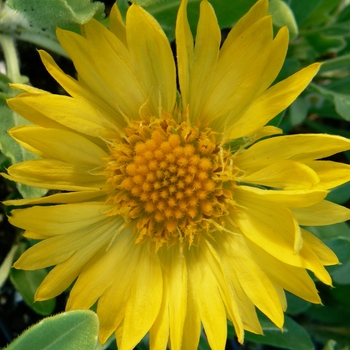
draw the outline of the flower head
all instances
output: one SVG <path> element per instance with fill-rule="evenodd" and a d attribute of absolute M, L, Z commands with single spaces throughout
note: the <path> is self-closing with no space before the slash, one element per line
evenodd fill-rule
<path fill-rule="evenodd" d="M 288 31 L 283 27 L 274 38 L 271 19 L 267 14 L 268 0 L 259 0 L 234 27 L 221 47 L 221 37 L 214 11 L 206 0 L 201 1 L 197 32 L 194 45 L 186 14 L 187 1 L 182 0 L 176 23 L 177 78 L 173 55 L 168 40 L 157 22 L 139 6 L 133 5 L 128 9 L 125 26 L 115 5 L 112 10 L 109 30 L 94 20 L 82 26 L 82 36 L 62 29 L 57 32 L 60 43 L 72 59 L 78 74 L 78 81 L 65 75 L 46 52 L 39 52 L 48 71 L 70 96 L 55 95 L 26 85 L 14 85 L 25 92 L 8 101 L 10 107 L 35 124 L 13 128 L 10 133 L 20 144 L 37 154 L 40 158 L 11 166 L 6 177 L 28 185 L 63 191 L 43 198 L 8 201 L 11 205 L 32 205 L 28 208 L 13 210 L 10 219 L 13 224 L 26 230 L 25 237 L 41 240 L 24 253 L 15 264 L 16 268 L 31 270 L 54 266 L 37 290 L 36 300 L 44 300 L 58 295 L 74 282 L 66 309 L 88 309 L 96 302 L 101 325 L 100 340 L 103 344 L 114 331 L 120 349 L 131 349 L 149 332 L 151 349 L 165 349 L 169 342 L 172 349 L 196 349 L 202 325 L 212 349 L 224 349 L 227 317 L 234 325 L 238 339 L 243 342 L 244 330 L 263 333 L 256 314 L 258 308 L 281 329 L 286 305 L 284 289 L 312 303 L 321 303 L 309 270 L 324 283 L 331 286 L 331 279 L 324 266 L 338 263 L 337 256 L 318 239 L 300 226 L 333 224 L 350 218 L 350 210 L 324 200 L 328 190 L 350 180 L 350 166 L 320 159 L 350 148 L 350 140 L 335 136 L 310 134 L 282 136 L 279 128 L 264 125 L 294 101 L 318 71 L 319 64 L 314 64 L 272 86 L 285 59 L 288 42 Z"/>

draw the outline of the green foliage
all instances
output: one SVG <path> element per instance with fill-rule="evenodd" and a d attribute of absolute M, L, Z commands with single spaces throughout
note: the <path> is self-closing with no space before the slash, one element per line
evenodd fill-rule
<path fill-rule="evenodd" d="M 104 10 L 104 5 L 100 2 L 95 2 L 93 3 L 89 0 L 50 0 L 49 7 L 46 0 L 8 0 L 7 5 L 22 14 L 28 22 L 29 26 L 39 28 L 44 32 L 46 31 L 50 32 L 54 35 L 56 27 L 66 28 L 69 24 L 83 24 L 89 21 L 92 17 L 96 16 L 99 20 L 103 18 Z"/>
<path fill-rule="evenodd" d="M 5 258 L 0 267 L 0 288 L 2 287 L 9 275 L 11 267 L 13 263 L 15 254 L 16 254 L 18 247 L 18 245 L 13 245 L 11 249 Z"/>
<path fill-rule="evenodd" d="M 220 27 L 225 28 L 232 26 L 241 16 L 245 14 L 256 1 L 257 0 L 238 0 L 234 1 L 230 0 L 211 0 L 210 2 L 215 10 Z M 175 24 L 177 11 L 181 0 L 165 0 L 153 2 L 145 8 L 159 21 L 171 42 L 174 38 Z M 199 15 L 199 8 L 200 0 L 194 0 L 189 2 L 187 11 L 190 25 L 193 33 L 195 33 Z"/>
<path fill-rule="evenodd" d="M 263 315 L 259 313 L 259 320 L 262 326 L 264 335 L 257 335 L 246 331 L 245 338 L 246 340 L 262 344 L 268 345 L 275 346 L 280 349 L 301 350 L 313 350 L 314 347 L 308 334 L 303 327 L 286 315 L 284 325 L 282 330 L 278 329 L 274 324 Z M 228 334 L 229 338 L 234 338 L 235 334 L 233 327 L 230 323 L 228 326 Z"/>
<path fill-rule="evenodd" d="M 17 291 L 19 291 L 27 305 L 33 309 L 37 314 L 41 315 L 46 316 L 50 315 L 53 311 L 55 307 L 56 303 L 55 299 L 51 299 L 46 301 L 34 301 L 34 295 L 40 284 L 47 275 L 47 271 L 43 269 L 40 270 L 28 271 L 12 269 L 10 273 L 10 278 Z"/>
<path fill-rule="evenodd" d="M 0 98 L 0 113 L 1 117 L 0 138 L 0 150 L 10 159 L 13 164 L 35 158 L 34 154 L 28 151 L 21 146 L 6 132 L 13 127 L 19 125 L 28 124 L 28 121 L 9 108 L 5 102 L 5 98 L 12 97 L 13 93 L 8 85 L 9 80 L 5 75 L 0 75 L 0 91 L 2 91 Z M 23 197 L 32 197 L 43 196 L 47 190 L 30 187 L 22 184 L 17 184 L 18 189 Z"/>
<path fill-rule="evenodd" d="M 47 318 L 43 320 L 26 331 L 18 338 L 5 349 L 7 350 L 92 350 L 96 349 L 97 344 L 98 324 L 98 320 L 97 316 L 93 311 L 71 311 Z"/>
<path fill-rule="evenodd" d="M 280 0 L 270 0 L 269 8 L 269 12 L 273 15 L 273 22 L 276 26 L 281 27 L 285 25 L 288 27 L 289 31 L 290 39 L 295 39 L 298 34 L 298 27 L 294 17 L 294 15 L 287 3 Z"/>

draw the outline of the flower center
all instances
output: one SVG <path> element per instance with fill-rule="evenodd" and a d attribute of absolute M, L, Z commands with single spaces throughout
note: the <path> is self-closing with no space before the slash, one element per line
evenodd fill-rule
<path fill-rule="evenodd" d="M 190 245 L 198 242 L 201 233 L 205 232 L 210 235 L 210 230 L 213 226 L 222 225 L 220 218 L 228 213 L 228 206 L 231 199 L 233 185 L 232 172 L 229 168 L 229 152 L 218 145 L 214 133 L 209 129 L 202 130 L 185 122 L 178 124 L 171 118 L 167 120 L 152 119 L 148 121 L 134 122 L 125 129 L 126 136 L 120 141 L 112 141 L 110 148 L 110 157 L 107 161 L 106 173 L 108 186 L 109 200 L 114 203 L 114 208 L 110 215 L 123 215 L 127 221 L 135 221 L 139 235 L 136 241 L 140 242 L 149 237 L 156 243 L 156 250 L 165 243 L 169 245 L 175 244 L 177 240 L 185 240 Z"/>

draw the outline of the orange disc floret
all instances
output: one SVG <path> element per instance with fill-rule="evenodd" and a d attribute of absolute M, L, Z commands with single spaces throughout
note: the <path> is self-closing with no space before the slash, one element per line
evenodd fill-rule
<path fill-rule="evenodd" d="M 164 243 L 172 246 L 174 239 L 185 239 L 189 245 L 199 241 L 194 236 L 208 231 L 207 227 L 209 223 L 205 221 L 209 216 L 214 220 L 227 212 L 231 191 L 225 190 L 223 186 L 227 179 L 227 173 L 221 163 L 217 164 L 219 158 L 221 162 L 230 156 L 229 152 L 224 150 L 217 145 L 213 134 L 208 128 L 201 132 L 198 127 L 191 126 L 184 122 L 179 124 L 173 119 L 167 120 L 154 120 L 132 123 L 128 128 L 128 136 L 124 139 L 115 148 L 111 148 L 111 153 L 106 172 L 109 177 L 108 181 L 111 201 L 117 206 L 113 211 L 113 215 L 118 212 L 129 217 L 137 222 L 135 227 L 143 233 L 136 238 L 138 243 L 148 238 L 155 242 L 156 250 Z M 225 188 L 231 188 L 226 183 Z M 222 174 L 226 175 L 225 181 Z M 230 164 L 226 160 L 224 164 Z M 219 168 L 220 172 L 214 170 Z"/>

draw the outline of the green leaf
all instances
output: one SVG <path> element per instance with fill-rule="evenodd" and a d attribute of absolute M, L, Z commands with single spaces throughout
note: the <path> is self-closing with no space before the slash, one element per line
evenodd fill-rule
<path fill-rule="evenodd" d="M 99 325 L 97 316 L 94 312 L 87 310 L 80 310 L 76 311 L 71 311 L 47 318 L 43 320 L 26 331 L 18 338 L 5 349 L 7 350 L 90 350 L 94 350 L 97 344 L 97 338 Z"/>
<path fill-rule="evenodd" d="M 335 79 L 327 85 L 327 87 L 329 90 L 336 91 L 336 92 L 350 95 L 350 75 L 345 75 L 344 77 Z M 350 67 L 350 61 L 349 63 L 349 67 Z M 347 69 L 349 69 L 348 68 L 344 68 Z M 344 72 L 345 71 L 341 72 L 344 73 Z"/>
<path fill-rule="evenodd" d="M 291 8 L 297 21 L 299 25 L 305 21 L 317 8 L 320 4 L 321 4 L 322 0 L 312 0 L 304 1 L 296 0 L 292 0 L 291 3 Z"/>
<path fill-rule="evenodd" d="M 342 116 L 345 120 L 350 121 L 350 95 L 346 95 L 334 94 L 334 99 L 336 111 Z"/>
<path fill-rule="evenodd" d="M 230 27 L 241 17 L 247 12 L 256 1 L 257 0 L 211 0 L 210 3 L 214 7 L 220 28 L 225 28 Z M 174 38 L 175 22 L 180 0 L 163 0 L 147 6 L 146 10 L 152 14 L 162 26 L 171 42 Z M 191 29 L 195 34 L 199 15 L 199 5 L 202 0 L 194 0 L 188 3 L 188 17 Z"/>
<path fill-rule="evenodd" d="M 290 39 L 296 38 L 298 34 L 298 27 L 293 13 L 288 5 L 284 1 L 280 0 L 270 0 L 269 5 L 269 12 L 273 17 L 273 23 L 279 27 L 286 26 L 288 27 Z"/>
<path fill-rule="evenodd" d="M 312 322 L 306 322 L 305 327 L 312 336 L 320 343 L 325 343 L 330 339 L 335 340 L 338 344 L 337 350 L 342 346 L 344 347 L 350 344 L 350 311 L 342 305 L 331 299 L 329 300 L 325 300 L 325 305 L 314 305 L 307 311 L 305 316 L 312 320 Z"/>
<path fill-rule="evenodd" d="M 350 54 L 346 54 L 348 55 L 344 55 L 330 59 L 322 63 L 319 73 L 322 73 L 335 70 L 348 69 L 350 66 Z"/>
<path fill-rule="evenodd" d="M 333 250 L 338 257 L 342 265 L 328 267 L 327 269 L 331 275 L 334 282 L 341 285 L 350 284 L 350 247 L 349 236 L 347 240 L 343 239 L 339 239 L 328 241 L 326 242 L 329 247 Z"/>
<path fill-rule="evenodd" d="M 343 204 L 347 202 L 350 198 L 350 182 L 346 183 L 333 189 L 331 191 L 327 196 L 326 199 L 333 202 L 337 204 Z"/>
<path fill-rule="evenodd" d="M 305 120 L 305 125 L 315 130 L 320 133 L 325 133 L 343 136 L 343 137 L 350 138 L 350 131 L 344 130 L 344 128 L 339 128 L 331 126 L 325 122 L 320 122 L 309 120 Z"/>
<path fill-rule="evenodd" d="M 288 292 L 286 292 L 287 302 L 288 307 L 286 312 L 291 315 L 297 315 L 306 311 L 311 305 L 310 303 Z"/>
<path fill-rule="evenodd" d="M 350 297 L 349 299 L 350 291 L 350 285 L 348 284 L 346 285 L 335 285 L 330 291 L 330 293 L 334 300 L 336 301 L 344 307 L 349 310 L 350 310 Z"/>
<path fill-rule="evenodd" d="M 260 320 L 263 328 L 264 334 L 263 336 L 250 333 L 246 331 L 246 339 L 252 341 L 263 344 L 275 346 L 280 349 L 301 350 L 314 350 L 314 347 L 308 334 L 305 329 L 289 317 L 285 315 L 285 320 L 282 332 L 266 318 Z"/>
<path fill-rule="evenodd" d="M 49 7 L 47 1 L 47 0 L 8 0 L 7 5 L 19 12 L 23 14 L 28 21 L 30 25 L 40 28 L 44 31 L 55 31 L 56 27 L 66 27 L 70 24 L 83 24 L 89 21 L 92 17 L 96 16 L 99 18 L 103 18 L 104 4 L 100 2 L 95 2 L 93 3 L 89 0 L 50 0 Z"/>
<path fill-rule="evenodd" d="M 245 332 L 245 339 L 251 341 L 262 344 L 275 346 L 279 349 L 302 350 L 314 350 L 314 347 L 305 329 L 289 317 L 285 315 L 285 321 L 282 331 L 275 326 L 267 317 L 259 313 L 259 320 L 263 329 L 264 335 L 257 335 L 249 332 Z M 235 338 L 235 332 L 231 322 L 228 325 L 228 338 Z"/>
<path fill-rule="evenodd" d="M 326 344 L 322 350 L 335 350 L 336 342 L 333 340 L 329 340 Z"/>
<path fill-rule="evenodd" d="M 0 126 L 0 148 L 3 154 L 4 154 L 11 160 L 12 164 L 29 160 L 35 158 L 34 154 L 28 151 L 18 144 L 7 132 L 11 128 L 18 125 L 28 124 L 29 122 L 18 114 L 10 109 L 5 103 L 0 101 L 0 113 L 1 117 Z M 40 197 L 46 194 L 47 190 L 32 187 L 22 184 L 17 183 L 17 187 L 22 196 L 26 198 Z"/>
<path fill-rule="evenodd" d="M 323 55 L 330 52 L 334 53 L 338 52 L 346 46 L 346 42 L 344 37 L 339 35 L 340 36 L 331 36 L 321 32 L 321 31 L 316 32 L 303 35 L 308 42 L 315 50 L 319 55 Z"/>
<path fill-rule="evenodd" d="M 307 117 L 308 113 L 307 103 L 306 105 L 305 99 L 300 97 L 289 107 L 288 112 L 291 124 L 294 126 L 302 124 Z"/>
<path fill-rule="evenodd" d="M 52 313 L 55 307 L 56 303 L 55 299 L 52 299 L 44 301 L 38 301 L 34 302 L 34 295 L 37 289 L 47 274 L 47 271 L 44 269 L 32 271 L 26 271 L 22 270 L 12 269 L 10 273 L 10 277 L 11 281 L 17 290 L 19 291 L 27 305 L 33 309 L 37 313 L 44 316 L 49 315 Z"/>
<path fill-rule="evenodd" d="M 346 22 L 350 21 L 350 4 L 346 6 L 345 6 L 339 15 L 338 20 L 338 22 Z"/>
<path fill-rule="evenodd" d="M 319 93 L 323 96 L 328 99 L 333 99 L 337 113 L 346 120 L 350 122 L 350 95 L 338 93 L 313 83 L 309 84 L 309 89 L 313 90 Z"/>
<path fill-rule="evenodd" d="M 323 241 L 337 239 L 341 239 L 348 240 L 350 243 L 350 228 L 348 224 L 344 222 L 340 223 L 334 224 L 333 225 L 323 226 L 313 226 L 307 227 L 305 228 L 314 234 Z"/>
<path fill-rule="evenodd" d="M 159 2 L 163 0 L 131 0 L 131 2 L 139 5 L 142 6 L 146 7 L 147 6 L 158 3 Z"/>
<path fill-rule="evenodd" d="M 306 27 L 309 26 L 318 26 L 328 22 L 331 22 L 333 18 L 333 12 L 339 5 L 343 0 L 331 0 L 333 1 L 326 0 L 322 0 L 319 5 L 312 14 L 303 25 Z"/>

